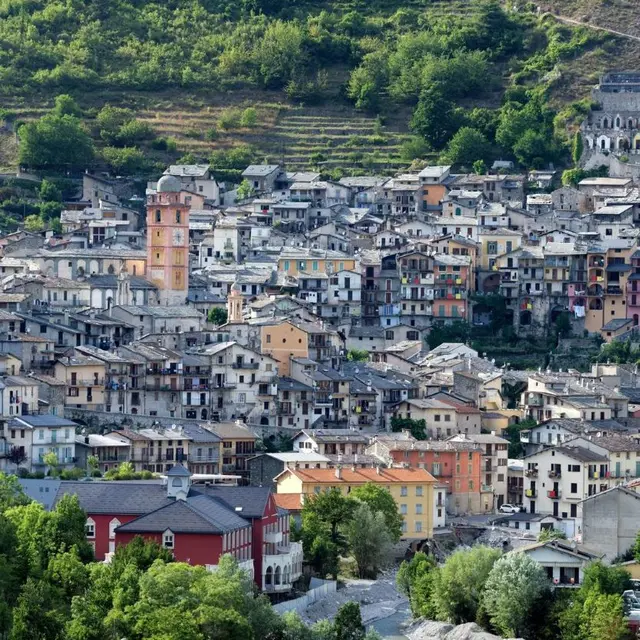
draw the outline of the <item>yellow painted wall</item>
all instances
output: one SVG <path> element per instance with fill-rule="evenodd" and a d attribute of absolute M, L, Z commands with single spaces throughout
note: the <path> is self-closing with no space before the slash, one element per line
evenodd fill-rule
<path fill-rule="evenodd" d="M 308 357 L 309 353 L 308 348 L 308 334 L 287 321 L 278 325 L 266 325 L 261 328 L 261 353 L 270 355 L 277 360 L 279 364 L 278 369 L 280 375 L 289 375 L 289 359 L 291 356 L 296 357 Z"/>

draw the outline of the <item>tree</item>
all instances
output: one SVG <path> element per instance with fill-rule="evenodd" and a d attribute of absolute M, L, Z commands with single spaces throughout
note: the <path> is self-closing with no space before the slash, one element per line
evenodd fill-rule
<path fill-rule="evenodd" d="M 18 131 L 19 141 L 19 161 L 22 166 L 45 169 L 84 169 L 92 163 L 94 155 L 93 143 L 79 120 L 73 116 L 67 115 L 48 114 L 37 120 L 21 126 Z"/>
<path fill-rule="evenodd" d="M 430 349 L 434 349 L 441 344 L 445 342 L 467 342 L 470 335 L 470 330 L 469 323 L 456 321 L 449 325 L 444 325 L 441 323 L 435 323 L 432 327 L 427 337 L 427 342 Z"/>
<path fill-rule="evenodd" d="M 436 85 L 422 90 L 416 109 L 413 114 L 410 125 L 412 131 L 418 133 L 435 149 L 442 149 L 452 137 L 459 127 L 461 120 L 453 103 L 445 98 L 440 87 Z"/>
<path fill-rule="evenodd" d="M 418 440 L 427 440 L 426 425 L 426 421 L 422 419 L 417 420 L 413 419 L 393 417 L 391 420 L 391 427 L 393 432 L 398 432 L 406 430 L 410 431 L 412 436 Z"/>
<path fill-rule="evenodd" d="M 255 127 L 257 124 L 257 113 L 256 108 L 250 107 L 244 110 L 241 115 L 240 124 L 242 127 L 251 128 Z"/>
<path fill-rule="evenodd" d="M 34 233 L 39 233 L 43 231 L 45 226 L 43 220 L 40 216 L 36 215 L 28 215 L 24 220 L 24 227 L 26 231 Z"/>
<path fill-rule="evenodd" d="M 49 469 L 50 475 L 56 476 L 58 473 L 58 468 L 59 462 L 56 451 L 50 451 L 45 453 L 43 457 L 43 462 Z"/>
<path fill-rule="evenodd" d="M 581 637 L 585 640 L 622 640 L 628 637 L 629 628 L 624 616 L 624 603 L 620 594 L 604 594 L 594 591 L 586 597 L 583 608 L 583 614 L 581 630 Z"/>
<path fill-rule="evenodd" d="M 62 201 L 62 193 L 61 191 L 54 182 L 46 179 L 43 179 L 41 183 L 39 191 L 39 195 L 40 199 L 46 202 L 57 202 L 57 203 Z"/>
<path fill-rule="evenodd" d="M 16 472 L 22 463 L 26 462 L 28 458 L 24 449 L 25 448 L 13 446 L 10 449 L 7 455 L 7 460 L 16 466 Z"/>
<path fill-rule="evenodd" d="M 402 532 L 402 528 L 403 518 L 398 509 L 398 506 L 390 492 L 384 487 L 380 485 L 369 482 L 352 490 L 350 494 L 351 498 L 366 504 L 370 507 L 372 514 L 382 513 L 384 518 L 386 528 L 392 542 L 399 542 Z"/>
<path fill-rule="evenodd" d="M 149 167 L 146 156 L 141 150 L 134 147 L 126 147 L 122 148 L 114 147 L 104 147 L 101 152 L 104 161 L 108 164 L 112 174 L 128 176 L 146 172 Z"/>
<path fill-rule="evenodd" d="M 4 513 L 6 509 L 17 506 L 29 504 L 30 500 L 24 491 L 19 481 L 17 476 L 0 472 L 0 513 Z"/>
<path fill-rule="evenodd" d="M 346 497 L 336 488 L 331 489 L 306 499 L 302 512 L 302 523 L 300 531 L 300 538 L 302 542 L 305 558 L 322 575 L 330 574 L 337 577 L 339 553 L 347 549 L 347 542 L 341 530 L 347 526 L 351 519 L 356 505 L 355 501 Z"/>
<path fill-rule="evenodd" d="M 55 606 L 57 596 L 56 589 L 43 580 L 37 580 L 30 577 L 23 587 L 16 606 L 13 612 L 13 622 L 9 640 L 62 640 L 64 619 Z"/>
<path fill-rule="evenodd" d="M 237 200 L 244 200 L 249 198 L 254 194 L 254 189 L 250 182 L 246 179 L 244 179 L 237 189 Z"/>
<path fill-rule="evenodd" d="M 379 569 L 387 558 L 391 544 L 391 536 L 388 530 L 384 514 L 380 511 L 373 511 L 368 503 L 364 502 L 356 508 L 352 519 L 346 528 L 349 547 L 358 567 L 359 577 L 363 578 L 368 577 L 375 578 Z"/>
<path fill-rule="evenodd" d="M 488 171 L 486 162 L 481 159 L 473 162 L 472 169 L 473 167 L 473 172 L 477 175 L 485 175 Z"/>
<path fill-rule="evenodd" d="M 69 115 L 79 118 L 82 116 L 82 112 L 74 98 L 67 94 L 60 94 L 55 99 L 55 105 L 53 111 L 56 115 L 60 116 Z"/>
<path fill-rule="evenodd" d="M 482 599 L 483 608 L 493 627 L 503 636 L 531 638 L 532 622 L 533 617 L 540 614 L 540 603 L 550 590 L 549 580 L 544 569 L 539 563 L 523 553 L 512 553 L 499 558 L 492 567 L 485 584 Z"/>
<path fill-rule="evenodd" d="M 433 594 L 434 603 L 440 617 L 454 624 L 458 624 L 475 621 L 483 589 L 493 565 L 501 555 L 500 551 L 483 546 L 477 546 L 469 550 L 460 550 L 453 553 L 439 571 Z"/>
<path fill-rule="evenodd" d="M 396 587 L 409 598 L 413 618 L 422 617 L 433 619 L 437 616 L 433 600 L 433 590 L 437 577 L 437 565 L 434 559 L 422 552 L 417 552 L 410 561 L 403 561 L 396 576 Z"/>
<path fill-rule="evenodd" d="M 604 565 L 601 561 L 596 561 L 589 564 L 585 570 L 581 589 L 587 592 L 595 590 L 601 593 L 612 595 L 620 594 L 631 588 L 630 575 L 628 571 L 621 567 L 611 566 Z"/>
<path fill-rule="evenodd" d="M 572 147 L 572 156 L 574 164 L 578 166 L 583 154 L 584 147 L 582 135 L 579 131 L 576 131 L 573 138 Z"/>
<path fill-rule="evenodd" d="M 228 319 L 228 314 L 227 310 L 219 307 L 209 310 L 207 317 L 208 322 L 213 324 L 217 326 L 220 326 L 226 323 Z"/>
<path fill-rule="evenodd" d="M 350 349 L 347 353 L 347 360 L 354 362 L 369 362 L 369 352 L 365 349 Z"/>
<path fill-rule="evenodd" d="M 87 456 L 87 468 L 90 475 L 93 476 L 99 467 L 99 461 L 98 457 L 94 455 Z"/>
<path fill-rule="evenodd" d="M 478 161 L 486 161 L 489 157 L 491 153 L 491 146 L 484 134 L 477 130 L 469 127 L 461 127 L 448 142 L 444 155 L 445 161 L 452 164 L 463 164 L 470 165 Z"/>
<path fill-rule="evenodd" d="M 364 640 L 366 634 L 364 624 L 363 626 L 359 604 L 355 602 L 347 602 L 339 608 L 334 621 L 336 640 Z"/>
<path fill-rule="evenodd" d="M 513 147 L 513 152 L 520 164 L 526 167 L 542 168 L 546 159 L 551 155 L 549 148 L 549 141 L 546 134 L 530 129 L 525 131 L 521 137 L 516 141 Z"/>

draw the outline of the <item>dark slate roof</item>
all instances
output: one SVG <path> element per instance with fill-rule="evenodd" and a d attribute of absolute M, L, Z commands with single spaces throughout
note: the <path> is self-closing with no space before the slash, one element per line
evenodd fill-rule
<path fill-rule="evenodd" d="M 97 274 L 86 277 L 86 282 L 90 284 L 92 287 L 101 288 L 111 288 L 116 289 L 118 285 L 117 275 L 113 274 Z M 130 289 L 146 289 L 153 290 L 157 288 L 151 281 L 139 276 L 130 276 Z"/>
<path fill-rule="evenodd" d="M 30 415 L 26 416 L 24 415 L 15 418 L 19 422 L 31 427 L 49 427 L 53 428 L 66 427 L 74 427 L 79 426 L 75 422 L 58 416 L 50 415 Z"/>
<path fill-rule="evenodd" d="M 278 390 L 291 391 L 307 391 L 312 392 L 313 388 L 297 380 L 287 377 L 281 377 L 277 379 L 278 381 Z"/>
<path fill-rule="evenodd" d="M 45 479 L 29 479 L 21 478 L 19 481 L 26 495 L 33 500 L 43 505 L 46 510 L 52 510 L 61 482 L 57 480 L 49 478 Z"/>
<path fill-rule="evenodd" d="M 77 495 L 83 510 L 90 514 L 123 514 L 132 515 L 145 514 L 174 502 L 167 497 L 167 488 L 161 483 L 156 481 L 150 482 L 128 481 L 96 481 L 92 482 L 74 481 L 62 481 L 56 497 L 56 503 L 65 494 Z"/>
<path fill-rule="evenodd" d="M 226 486 L 216 485 L 218 486 L 208 486 L 202 487 L 198 486 L 197 492 L 212 497 L 228 506 L 234 513 L 246 519 L 260 518 L 264 515 L 271 492 L 270 487 Z"/>
<path fill-rule="evenodd" d="M 141 533 L 150 532 L 162 532 L 168 529 L 175 533 L 221 533 L 247 527 L 247 522 L 233 513 L 224 505 L 205 496 L 198 496 L 184 501 L 172 501 L 168 504 L 118 527 L 117 531 Z"/>
<path fill-rule="evenodd" d="M 576 460 L 583 462 L 607 462 L 608 458 L 581 446 L 558 446 L 554 449 Z"/>
<path fill-rule="evenodd" d="M 197 424 L 191 424 L 184 422 L 181 426 L 184 434 L 190 438 L 193 443 L 217 443 L 222 440 L 218 435 Z"/>
<path fill-rule="evenodd" d="M 172 466 L 170 470 L 165 474 L 168 476 L 186 477 L 190 477 L 191 473 L 181 464 L 177 464 Z"/>
<path fill-rule="evenodd" d="M 606 324 L 602 326 L 601 330 L 606 331 L 613 331 L 618 330 L 632 323 L 634 319 L 628 318 L 616 318 L 609 320 Z"/>
<path fill-rule="evenodd" d="M 620 392 L 628 398 L 631 402 L 635 403 L 640 402 L 640 388 L 634 387 L 621 387 Z"/>

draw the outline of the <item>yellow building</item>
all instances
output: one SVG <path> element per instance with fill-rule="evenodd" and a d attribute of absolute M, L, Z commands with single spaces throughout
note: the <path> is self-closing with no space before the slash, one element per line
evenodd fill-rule
<path fill-rule="evenodd" d="M 224 474 L 243 475 L 247 474 L 247 459 L 255 455 L 256 436 L 249 428 L 241 424 L 234 422 L 220 422 L 209 426 L 208 430 L 221 438 L 220 449 L 221 472 Z"/>
<path fill-rule="evenodd" d="M 291 276 L 297 277 L 302 273 L 313 276 L 314 273 L 328 274 L 346 270 L 356 270 L 356 263 L 354 258 L 340 252 L 331 250 L 296 248 L 284 248 L 280 256 L 278 262 L 278 271 L 286 273 Z"/>
<path fill-rule="evenodd" d="M 492 270 L 496 263 L 497 257 L 515 250 L 521 246 L 522 240 L 522 233 L 506 228 L 495 228 L 493 229 L 484 229 L 479 232 L 480 253 L 479 260 L 479 268 L 485 271 Z"/>
<path fill-rule="evenodd" d="M 104 398 L 105 362 L 90 356 L 78 355 L 60 358 L 55 365 L 55 377 L 59 380 L 64 381 L 66 385 L 65 406 L 96 411 L 105 411 Z"/>
<path fill-rule="evenodd" d="M 278 494 L 299 494 L 303 498 L 336 487 L 346 496 L 354 488 L 371 482 L 389 490 L 397 504 L 400 513 L 404 519 L 402 539 L 412 540 L 430 538 L 433 534 L 435 509 L 434 500 L 434 488 L 437 483 L 436 479 L 424 469 L 376 468 L 295 469 L 286 469 L 275 478 Z"/>

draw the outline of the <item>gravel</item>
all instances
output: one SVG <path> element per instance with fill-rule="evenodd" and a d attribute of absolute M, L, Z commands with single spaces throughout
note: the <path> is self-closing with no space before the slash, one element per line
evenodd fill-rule
<path fill-rule="evenodd" d="M 409 640 L 502 640 L 502 638 L 486 632 L 474 623 L 469 623 L 461 625 L 455 626 L 446 623 L 430 621 L 423 621 L 411 630 L 407 631 L 406 634 Z"/>
<path fill-rule="evenodd" d="M 401 606 L 407 605 L 407 598 L 398 592 L 395 586 L 395 579 L 397 570 L 390 571 L 380 574 L 377 580 L 346 580 L 344 588 L 312 604 L 301 612 L 301 616 L 307 624 L 313 623 L 323 619 L 334 618 L 340 606 L 347 602 L 354 601 L 360 603 L 363 622 L 366 624 L 393 614 Z"/>

